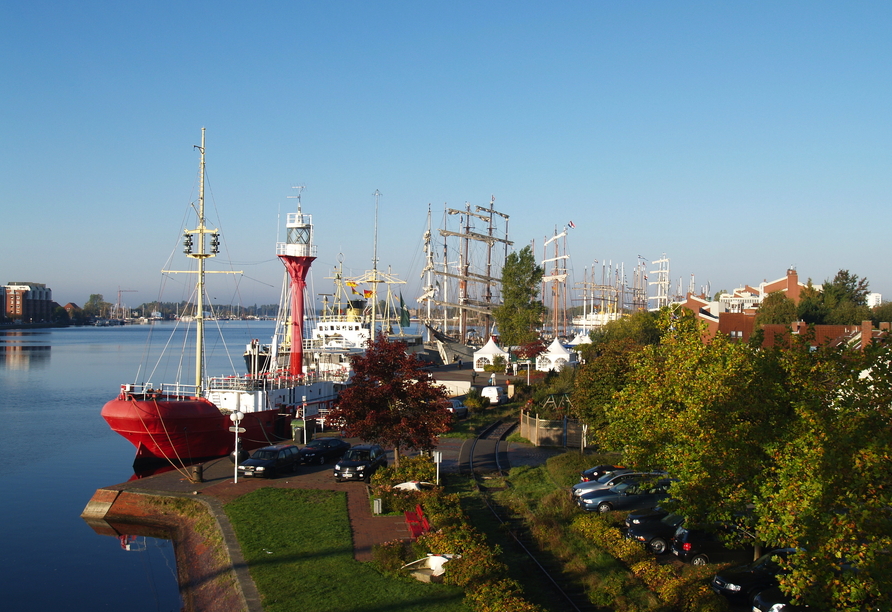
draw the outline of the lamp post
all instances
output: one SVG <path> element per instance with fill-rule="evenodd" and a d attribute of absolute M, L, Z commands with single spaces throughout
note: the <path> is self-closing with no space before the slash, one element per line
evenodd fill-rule
<path fill-rule="evenodd" d="M 239 448 L 239 433 L 246 431 L 239 425 L 244 416 L 243 412 L 237 411 L 230 414 L 230 420 L 234 423 L 234 427 L 230 427 L 230 431 L 234 432 L 235 437 L 234 440 L 234 483 L 237 483 L 238 466 L 240 457 Z"/>
<path fill-rule="evenodd" d="M 302 416 L 304 424 L 303 431 L 303 442 L 306 447 L 307 441 L 307 433 L 308 421 L 306 412 L 307 407 L 306 403 L 307 399 L 306 396 L 302 396 Z"/>

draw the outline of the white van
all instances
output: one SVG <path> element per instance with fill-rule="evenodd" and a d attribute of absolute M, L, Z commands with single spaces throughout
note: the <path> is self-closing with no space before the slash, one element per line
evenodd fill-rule
<path fill-rule="evenodd" d="M 481 391 L 481 397 L 489 399 L 491 405 L 496 405 L 506 403 L 508 399 L 504 388 L 500 386 L 486 386 Z"/>

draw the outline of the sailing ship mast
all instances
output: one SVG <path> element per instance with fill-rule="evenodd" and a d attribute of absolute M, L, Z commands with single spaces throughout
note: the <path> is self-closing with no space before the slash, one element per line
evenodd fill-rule
<path fill-rule="evenodd" d="M 206 128 L 202 128 L 201 145 L 194 145 L 200 152 L 200 159 L 199 196 L 197 228 L 184 230 L 183 249 L 186 256 L 197 260 L 197 270 L 178 271 L 174 270 L 162 270 L 163 273 L 188 273 L 197 275 L 195 316 L 196 330 L 195 394 L 195 397 L 202 397 L 203 391 L 205 374 L 204 367 L 204 300 L 205 274 L 210 273 L 222 273 L 241 274 L 241 271 L 214 271 L 210 272 L 206 270 L 205 262 L 208 258 L 215 257 L 219 251 L 219 229 L 207 229 L 205 213 L 205 134 Z M 210 252 L 206 251 L 206 235 L 210 235 Z M 196 247 L 193 236 L 198 238 Z"/>
<path fill-rule="evenodd" d="M 492 328 L 492 312 L 495 306 L 493 288 L 500 285 L 502 279 L 492 276 L 492 249 L 497 243 L 504 244 L 506 250 L 513 242 L 508 239 L 507 226 L 508 214 L 494 210 L 494 195 L 488 208 L 479 206 L 472 213 L 470 203 L 466 202 L 464 210 L 446 208 L 447 215 L 462 215 L 462 232 L 455 232 L 444 229 L 439 230 L 439 234 L 444 237 L 458 237 L 461 241 L 461 246 L 458 273 L 449 273 L 445 252 L 443 270 L 436 273 L 443 277 L 457 280 L 459 289 L 457 302 L 434 299 L 434 303 L 445 308 L 457 308 L 459 316 L 459 334 L 461 343 L 468 340 L 468 314 L 475 313 L 481 315 L 486 337 L 490 335 Z M 471 272 L 469 250 L 471 241 L 484 242 L 487 246 L 487 259 L 485 274 Z M 505 238 L 495 236 L 494 218 L 497 214 L 506 220 Z M 487 223 L 487 235 L 471 231 L 471 217 L 480 219 Z M 475 283 L 484 285 L 483 300 L 475 300 L 471 295 L 470 286 Z"/>

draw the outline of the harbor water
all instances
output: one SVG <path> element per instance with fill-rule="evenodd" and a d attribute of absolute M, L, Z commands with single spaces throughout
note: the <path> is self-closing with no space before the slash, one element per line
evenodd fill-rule
<path fill-rule="evenodd" d="M 135 476 L 131 467 L 135 451 L 131 444 L 110 430 L 100 415 L 102 404 L 116 396 L 122 383 L 162 379 L 152 374 L 147 340 L 183 347 L 186 330 L 176 329 L 170 322 L 145 325 L 52 329 L 0 330 L 0 446 L 4 468 L 0 473 L 0 532 L 2 536 L 0 586 L 4 610 L 77 610 L 180 611 L 182 605 L 177 586 L 173 548 L 169 541 L 143 537 L 124 543 L 115 538 L 97 535 L 79 516 L 96 489 L 125 481 Z M 208 374 L 227 375 L 243 372 L 242 352 L 253 337 L 268 342 L 275 323 L 267 321 L 221 321 L 222 336 L 211 330 L 217 324 L 208 322 Z M 193 364 L 187 359 L 174 367 L 190 372 Z"/>

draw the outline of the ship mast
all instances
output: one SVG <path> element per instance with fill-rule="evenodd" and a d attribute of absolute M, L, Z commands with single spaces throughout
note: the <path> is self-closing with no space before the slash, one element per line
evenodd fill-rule
<path fill-rule="evenodd" d="M 200 152 L 200 174 L 198 216 L 196 229 L 184 230 L 183 249 L 185 254 L 189 257 L 197 260 L 197 270 L 182 271 L 170 270 L 162 270 L 163 273 L 192 273 L 197 274 L 196 290 L 196 312 L 195 316 L 196 328 L 195 397 L 201 397 L 203 393 L 204 371 L 204 319 L 203 315 L 205 278 L 206 273 L 205 260 L 216 256 L 219 251 L 219 230 L 215 229 L 211 230 L 206 227 L 205 208 L 205 128 L 202 128 L 201 145 L 194 145 Z M 205 251 L 206 241 L 204 237 L 210 235 L 210 252 Z M 216 273 L 242 274 L 242 271 L 212 271 Z M 194 236 L 198 238 L 197 247 L 194 243 Z"/>
<path fill-rule="evenodd" d="M 472 212 L 470 203 L 466 203 L 464 210 L 447 208 L 445 212 L 449 215 L 460 215 L 462 220 L 460 226 L 461 232 L 454 232 L 443 229 L 439 230 L 439 234 L 444 237 L 455 237 L 461 239 L 460 248 L 458 274 L 449 273 L 444 259 L 444 270 L 438 273 L 445 279 L 452 278 L 458 281 L 458 298 L 455 303 L 447 301 L 447 296 L 442 300 L 435 300 L 435 304 L 445 307 L 459 308 L 459 336 L 462 343 L 466 342 L 469 327 L 467 318 L 469 313 L 476 313 L 484 318 L 485 332 L 488 336 L 491 329 L 491 317 L 494 306 L 491 287 L 500 285 L 501 279 L 491 276 L 491 250 L 496 243 L 504 244 L 506 249 L 514 243 L 507 238 L 507 225 L 508 215 L 494 210 L 494 196 L 488 208 L 477 206 L 477 212 Z M 485 275 L 471 272 L 469 248 L 471 241 L 484 242 L 487 246 L 487 267 Z M 506 220 L 506 237 L 501 238 L 494 235 L 493 219 L 496 214 Z M 485 285 L 484 300 L 476 300 L 471 297 L 469 287 L 471 283 L 481 284 Z M 480 219 L 487 223 L 487 235 L 471 231 L 471 217 Z"/>

